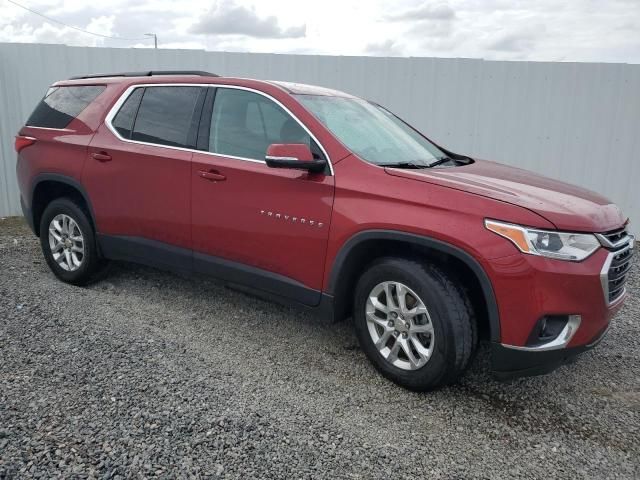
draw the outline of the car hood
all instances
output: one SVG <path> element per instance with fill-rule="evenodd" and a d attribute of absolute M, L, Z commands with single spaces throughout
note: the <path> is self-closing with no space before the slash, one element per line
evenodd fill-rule
<path fill-rule="evenodd" d="M 437 184 L 509 203 L 526 208 L 540 215 L 555 225 L 557 229 L 590 232 L 603 232 L 621 227 L 626 219 L 618 207 L 606 198 L 589 190 L 545 177 L 525 170 L 485 160 L 475 160 L 472 164 L 456 167 L 413 170 L 409 169 L 385 168 L 388 174 L 415 180 Z M 487 212 L 488 218 L 492 214 Z M 506 221 L 510 219 L 500 219 Z"/>

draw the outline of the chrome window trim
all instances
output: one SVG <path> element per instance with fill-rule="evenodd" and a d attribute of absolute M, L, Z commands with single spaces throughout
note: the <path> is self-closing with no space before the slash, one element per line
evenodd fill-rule
<path fill-rule="evenodd" d="M 27 128 L 31 128 L 45 130 L 54 131 L 75 132 L 76 130 L 71 129 L 64 127 L 66 128 L 64 128 L 42 127 L 25 124 L 26 129 Z"/>
<path fill-rule="evenodd" d="M 278 100 L 266 93 L 249 87 L 230 85 L 224 85 L 212 83 L 147 83 L 131 85 L 125 90 L 108 112 L 105 118 L 105 124 L 114 136 L 121 141 L 129 143 L 145 145 L 202 154 L 245 161 L 267 165 L 265 161 L 251 158 L 222 154 L 189 148 L 172 146 L 134 140 L 124 138 L 120 135 L 112 124 L 114 118 L 124 103 L 129 97 L 135 89 L 139 88 L 163 86 L 183 86 L 209 88 L 213 87 L 220 88 L 243 90 L 255 93 L 261 95 L 277 104 L 301 126 L 317 144 L 325 156 L 330 170 L 330 175 L 333 176 L 334 172 L 331 160 L 326 150 L 322 144 L 300 119 Z"/>

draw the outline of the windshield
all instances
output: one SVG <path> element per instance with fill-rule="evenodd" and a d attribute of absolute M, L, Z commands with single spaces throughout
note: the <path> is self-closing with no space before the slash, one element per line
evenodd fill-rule
<path fill-rule="evenodd" d="M 297 99 L 307 108 L 349 149 L 364 160 L 381 166 L 406 163 L 425 167 L 447 156 L 446 154 L 388 111 L 370 102 L 358 98 L 314 95 L 296 95 Z"/>

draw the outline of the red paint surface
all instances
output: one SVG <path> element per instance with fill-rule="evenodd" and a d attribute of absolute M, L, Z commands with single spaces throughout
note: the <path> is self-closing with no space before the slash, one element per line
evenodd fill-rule
<path fill-rule="evenodd" d="M 602 249 L 580 264 L 521 254 L 512 243 L 484 229 L 484 217 L 540 228 L 600 232 L 621 227 L 626 221 L 616 206 L 598 194 L 518 169 L 483 160 L 463 167 L 423 170 L 386 169 L 366 163 L 352 154 L 286 91 L 272 84 L 252 80 L 187 76 L 100 80 L 109 88 L 62 132 L 24 127 L 20 134 L 38 138 L 36 143 L 20 151 L 17 173 L 24 202 L 29 205 L 32 179 L 39 173 L 62 173 L 82 183 L 91 198 L 99 233 L 143 237 L 244 263 L 284 275 L 314 289 L 326 290 L 336 256 L 347 240 L 359 232 L 372 229 L 396 230 L 431 237 L 458 247 L 476 259 L 488 274 L 498 300 L 502 342 L 522 346 L 537 319 L 546 314 L 580 314 L 584 319 L 571 345 L 583 345 L 605 326 L 617 308 L 606 308 L 599 275 L 607 252 Z M 102 123 L 107 112 L 127 86 L 137 83 L 170 83 L 174 82 L 240 85 L 262 91 L 276 98 L 297 116 L 324 146 L 333 164 L 335 176 L 266 167 L 264 163 L 244 161 L 211 154 L 121 142 Z M 95 153 L 112 156 L 110 161 L 98 161 L 91 156 Z M 82 80 L 59 82 L 81 84 Z"/>

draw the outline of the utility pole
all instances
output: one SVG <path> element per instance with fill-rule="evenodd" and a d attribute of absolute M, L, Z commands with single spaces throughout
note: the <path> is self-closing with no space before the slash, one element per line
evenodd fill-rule
<path fill-rule="evenodd" d="M 157 35 L 154 33 L 146 33 L 143 35 L 153 37 L 154 41 L 154 48 L 156 49 L 158 48 Z"/>

